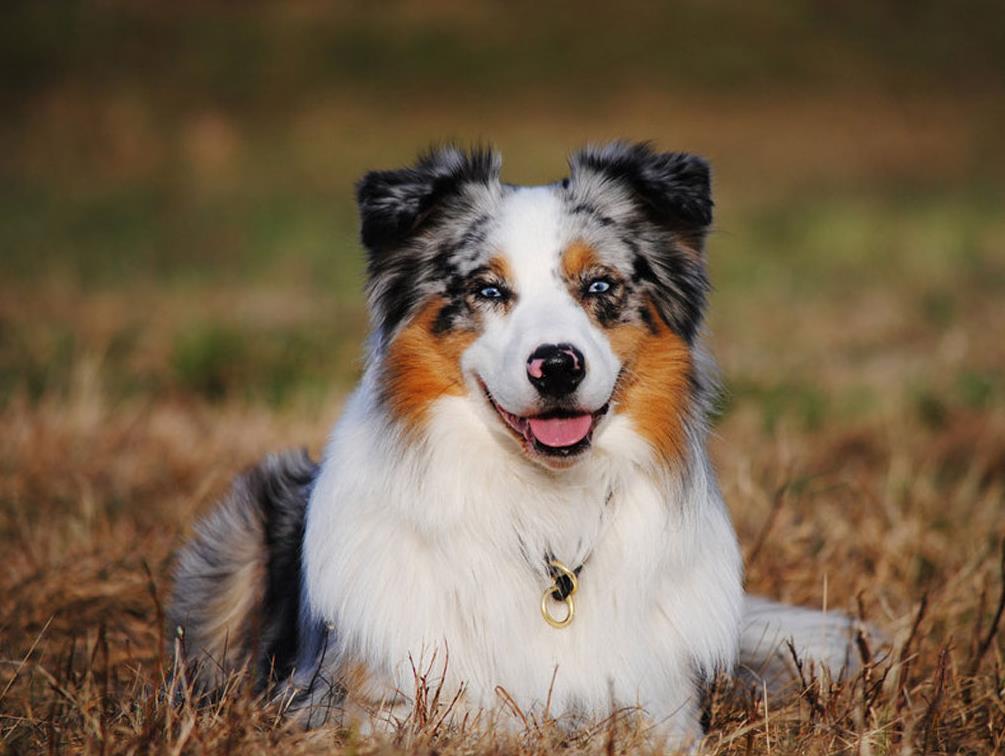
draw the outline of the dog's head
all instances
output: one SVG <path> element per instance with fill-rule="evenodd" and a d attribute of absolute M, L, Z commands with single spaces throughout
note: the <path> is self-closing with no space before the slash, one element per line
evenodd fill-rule
<path fill-rule="evenodd" d="M 618 143 L 583 150 L 571 157 L 569 178 L 544 187 L 517 187 L 500 182 L 500 158 L 491 151 L 464 152 L 451 147 L 434 150 L 407 169 L 367 173 L 357 186 L 364 244 L 369 254 L 368 293 L 387 406 L 406 427 L 421 427 L 431 406 L 444 395 L 468 396 L 503 443 L 518 444 L 528 458 L 553 469 L 569 466 L 586 455 L 611 414 L 625 414 L 658 455 L 673 457 L 683 453 L 684 425 L 695 383 L 693 344 L 701 323 L 708 286 L 703 246 L 712 211 L 708 165 L 702 159 L 682 153 L 657 153 L 645 144 Z"/>

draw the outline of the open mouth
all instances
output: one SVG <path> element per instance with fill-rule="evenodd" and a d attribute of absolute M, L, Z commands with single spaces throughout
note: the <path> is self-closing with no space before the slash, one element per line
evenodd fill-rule
<path fill-rule="evenodd" d="M 509 412 L 498 405 L 483 384 L 483 388 L 487 399 L 507 426 L 524 444 L 527 449 L 547 456 L 567 458 L 578 455 L 590 447 L 594 430 L 598 422 L 608 410 L 608 404 L 593 412 L 578 412 L 574 410 L 555 410 L 528 417 L 522 417 Z"/>

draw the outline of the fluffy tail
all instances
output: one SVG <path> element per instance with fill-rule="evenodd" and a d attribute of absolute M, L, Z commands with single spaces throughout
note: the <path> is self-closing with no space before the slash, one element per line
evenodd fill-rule
<path fill-rule="evenodd" d="M 179 552 L 172 595 L 167 615 L 169 639 L 179 638 L 188 674 L 202 693 L 216 692 L 233 672 L 251 669 L 257 690 L 288 674 L 296 654 L 302 541 L 306 503 L 318 469 L 303 450 L 271 455 L 236 478 L 228 495 L 196 526 L 194 536 Z"/>
<path fill-rule="evenodd" d="M 832 611 L 823 612 L 783 604 L 747 594 L 745 600 L 738 676 L 760 688 L 766 687 L 770 694 L 779 694 L 801 679 L 797 663 L 803 667 L 803 674 L 808 680 L 811 667 L 818 676 L 825 667 L 833 679 L 855 672 L 861 665 L 868 646 L 867 638 L 879 634 L 846 614 Z"/>

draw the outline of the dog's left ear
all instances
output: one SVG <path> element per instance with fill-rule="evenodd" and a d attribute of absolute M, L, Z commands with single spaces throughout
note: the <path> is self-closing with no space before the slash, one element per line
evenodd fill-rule
<path fill-rule="evenodd" d="M 587 148 L 571 156 L 568 189 L 577 200 L 594 207 L 623 228 L 624 237 L 636 251 L 635 267 L 637 276 L 650 285 L 654 301 L 664 321 L 690 342 L 700 325 L 709 286 L 705 264 L 704 243 L 712 218 L 710 169 L 706 161 L 699 157 L 681 152 L 658 153 L 645 143 L 617 142 L 603 146 Z"/>
<path fill-rule="evenodd" d="M 571 179 L 573 183 L 584 178 L 584 174 L 592 174 L 605 180 L 621 184 L 629 191 L 649 220 L 657 224 L 666 226 L 702 240 L 712 220 L 712 207 L 710 171 L 708 163 L 700 157 L 682 152 L 658 153 L 647 143 L 615 142 L 607 145 L 588 147 L 573 155 L 570 161 Z"/>

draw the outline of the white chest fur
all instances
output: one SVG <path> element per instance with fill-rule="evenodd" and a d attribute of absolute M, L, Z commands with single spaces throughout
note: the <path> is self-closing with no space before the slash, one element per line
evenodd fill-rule
<path fill-rule="evenodd" d="M 335 432 L 309 506 L 304 555 L 309 619 L 320 619 L 336 627 L 329 663 L 362 665 L 380 684 L 409 696 L 414 689 L 414 669 L 431 670 L 432 682 L 444 675 L 448 690 L 463 684 L 468 705 L 494 708 L 502 687 L 524 712 L 542 706 L 550 694 L 551 714 L 606 714 L 612 705 L 640 705 L 657 719 L 670 718 L 686 730 L 693 724 L 695 683 L 702 675 L 731 664 L 735 656 L 742 598 L 739 556 L 733 531 L 703 457 L 692 462 L 686 480 L 648 467 L 646 446 L 622 417 L 611 417 L 588 462 L 560 474 L 534 468 L 500 446 L 464 398 L 447 398 L 436 403 L 425 441 L 405 444 L 374 411 L 366 385 L 354 397 Z M 560 630 L 547 625 L 540 613 L 540 596 L 549 584 L 546 555 L 582 569 L 573 624 Z"/>

